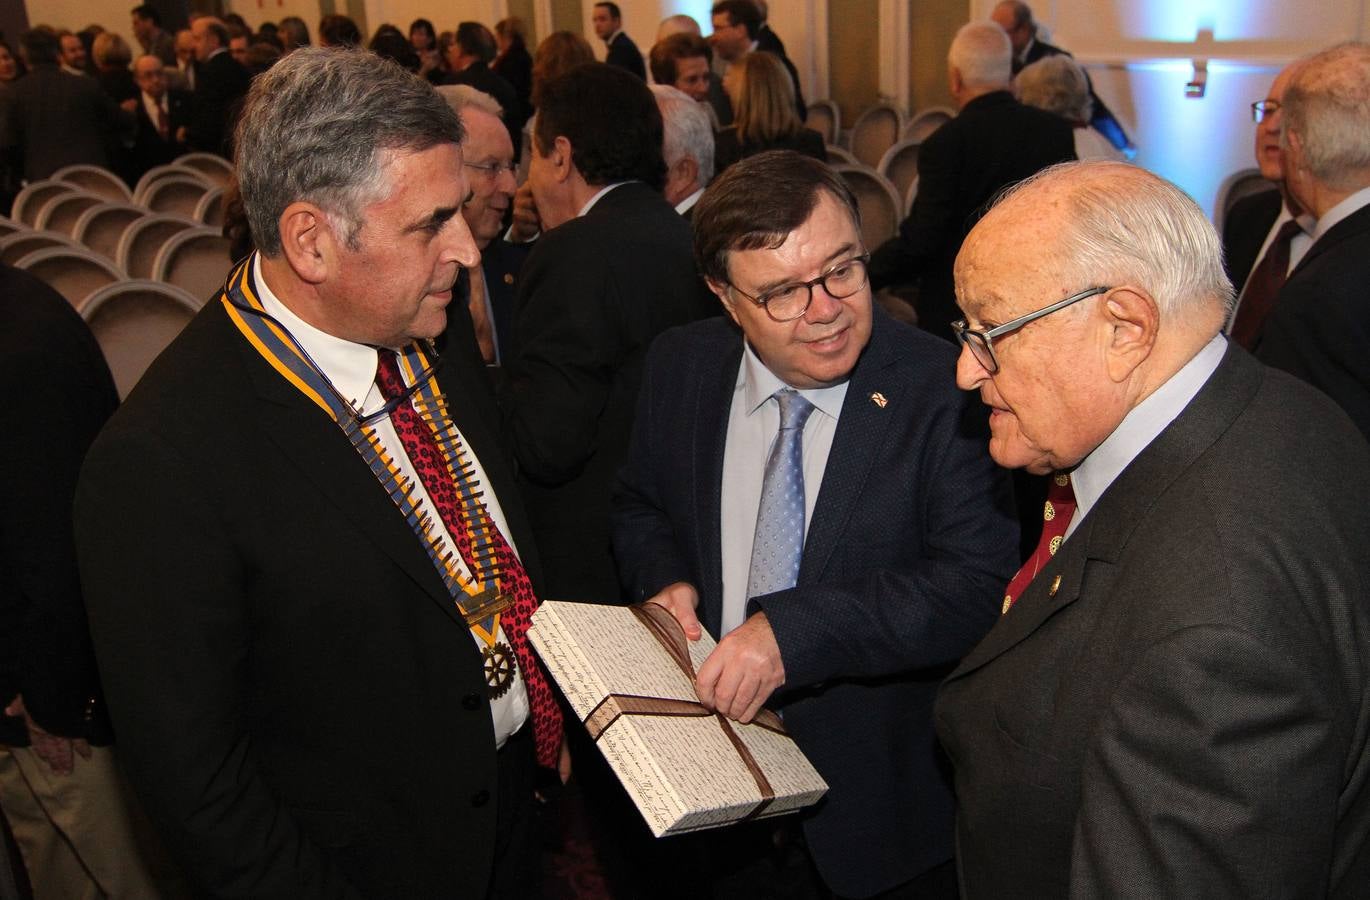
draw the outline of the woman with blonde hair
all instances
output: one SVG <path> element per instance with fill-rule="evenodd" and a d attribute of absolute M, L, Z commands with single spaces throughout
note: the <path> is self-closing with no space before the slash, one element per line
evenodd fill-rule
<path fill-rule="evenodd" d="M 91 54 L 95 67 L 95 76 L 105 93 L 118 103 L 138 97 L 139 91 L 131 73 L 132 53 L 130 46 L 119 34 L 105 31 L 95 36 Z"/>
<path fill-rule="evenodd" d="M 716 170 L 720 173 L 737 160 L 769 150 L 790 149 L 825 162 L 827 158 L 823 136 L 818 132 L 805 126 L 796 113 L 794 90 L 788 73 L 777 56 L 763 51 L 754 51 L 730 67 L 724 81 L 734 112 L 733 124 L 716 134 Z"/>

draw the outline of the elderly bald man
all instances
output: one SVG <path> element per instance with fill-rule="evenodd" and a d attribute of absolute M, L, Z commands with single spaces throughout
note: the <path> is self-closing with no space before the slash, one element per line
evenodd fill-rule
<path fill-rule="evenodd" d="M 970 233 L 956 262 L 960 387 L 978 392 L 990 411 L 990 453 L 1000 464 L 1053 475 L 1040 548 L 1006 590 L 1003 616 L 940 689 L 937 731 L 955 767 L 961 893 L 966 897 L 1361 897 L 1370 881 L 1370 598 L 1370 559 L 1362 544 L 1370 522 L 1370 452 L 1351 423 L 1325 397 L 1282 373 L 1265 367 L 1219 334 L 1232 299 L 1216 235 L 1197 205 L 1167 181 L 1121 163 L 1084 163 L 1054 167 L 1010 192 Z"/>

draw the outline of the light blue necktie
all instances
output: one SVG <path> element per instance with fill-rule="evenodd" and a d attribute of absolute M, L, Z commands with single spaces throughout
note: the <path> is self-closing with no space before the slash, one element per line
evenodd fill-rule
<path fill-rule="evenodd" d="M 802 439 L 804 426 L 815 406 L 789 387 L 777 391 L 775 395 L 780 408 L 780 429 L 767 461 L 756 523 L 749 575 L 747 598 L 751 598 L 794 587 L 799 572 L 804 540 L 805 512 L 805 494 L 802 459 Z"/>

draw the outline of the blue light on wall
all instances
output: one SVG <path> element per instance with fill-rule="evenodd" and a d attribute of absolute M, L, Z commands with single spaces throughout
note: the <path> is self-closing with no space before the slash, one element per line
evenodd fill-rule
<path fill-rule="evenodd" d="M 689 15 L 698 22 L 704 35 L 708 35 L 712 32 L 710 10 L 713 4 L 710 0 L 667 0 L 661 3 L 662 18 L 672 15 L 679 14 Z"/>
<path fill-rule="evenodd" d="M 1190 42 L 1200 29 L 1209 28 L 1221 40 L 1251 40 L 1268 36 L 1268 22 L 1262 27 L 1262 17 L 1269 20 L 1269 11 L 1261 8 L 1263 4 L 1230 0 L 1147 0 L 1147 2 L 1117 4 L 1121 35 L 1132 39 L 1144 40 Z"/>

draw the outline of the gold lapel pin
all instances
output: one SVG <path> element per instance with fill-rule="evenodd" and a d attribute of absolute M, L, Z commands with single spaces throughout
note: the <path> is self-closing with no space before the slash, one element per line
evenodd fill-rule
<path fill-rule="evenodd" d="M 1054 579 L 1049 589 L 1049 597 L 1054 598 L 1057 594 L 1062 580 L 1062 576 L 1058 574 Z"/>
<path fill-rule="evenodd" d="M 884 395 L 878 391 L 871 394 L 870 398 L 881 410 L 887 406 L 888 401 Z"/>
<path fill-rule="evenodd" d="M 507 273 L 503 277 L 504 283 L 511 285 L 514 283 L 514 275 Z"/>

